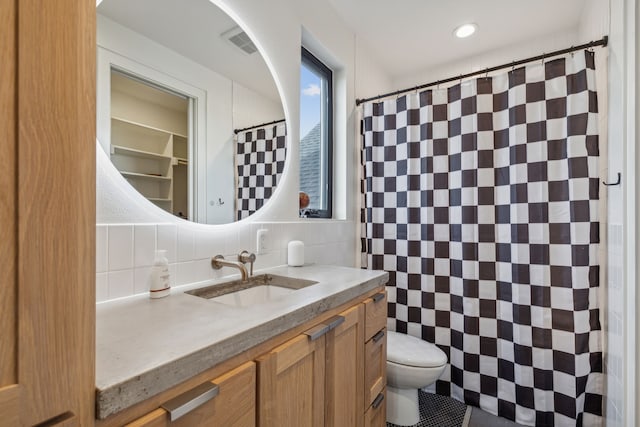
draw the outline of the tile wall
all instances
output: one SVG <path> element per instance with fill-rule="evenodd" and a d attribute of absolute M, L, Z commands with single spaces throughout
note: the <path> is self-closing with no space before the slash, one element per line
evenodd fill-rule
<path fill-rule="evenodd" d="M 182 225 L 170 224 L 97 224 L 96 239 L 97 303 L 148 292 L 150 272 L 156 249 L 165 249 L 169 260 L 172 286 L 176 286 L 219 278 L 238 273 L 232 269 L 213 270 L 210 266 L 211 257 L 222 253 L 227 259 L 234 259 L 241 250 L 256 251 L 256 233 L 258 229 L 268 229 L 267 252 L 258 255 L 254 269 L 259 269 L 287 264 L 287 243 L 292 240 L 302 240 L 305 244 L 305 263 L 355 266 L 356 227 L 352 221 L 314 221 L 251 223 L 244 227 L 218 227 L 203 231 L 195 229 L 191 224 Z"/>

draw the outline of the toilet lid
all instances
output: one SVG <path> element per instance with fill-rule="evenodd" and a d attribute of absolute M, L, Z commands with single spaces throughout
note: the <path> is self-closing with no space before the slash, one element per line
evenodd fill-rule
<path fill-rule="evenodd" d="M 387 360 L 391 362 L 408 366 L 423 367 L 438 367 L 447 363 L 447 359 L 446 354 L 435 345 L 412 336 L 391 331 L 389 331 L 387 338 Z"/>

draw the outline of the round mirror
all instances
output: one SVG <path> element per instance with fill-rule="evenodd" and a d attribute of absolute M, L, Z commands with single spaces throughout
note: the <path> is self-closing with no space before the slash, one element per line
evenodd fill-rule
<path fill-rule="evenodd" d="M 282 103 L 272 75 L 253 41 L 234 20 L 209 0 L 104 0 L 97 6 L 98 82 L 98 130 L 100 142 L 114 165 L 130 185 L 160 209 L 187 220 L 210 224 L 223 224 L 246 218 L 265 204 L 274 191 L 283 172 L 286 153 L 286 126 Z"/>

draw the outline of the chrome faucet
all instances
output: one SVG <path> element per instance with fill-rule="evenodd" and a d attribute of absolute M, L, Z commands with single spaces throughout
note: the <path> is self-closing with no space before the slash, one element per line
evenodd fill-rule
<path fill-rule="evenodd" d="M 212 268 L 218 270 L 225 266 L 230 267 L 237 268 L 240 272 L 242 281 L 246 281 L 250 276 L 253 276 L 253 266 L 256 258 L 255 254 L 249 252 L 244 249 L 238 256 L 238 261 L 232 261 L 224 259 L 224 255 L 217 255 L 211 259 Z M 250 264 L 250 275 L 247 271 L 245 265 L 248 261 Z"/>

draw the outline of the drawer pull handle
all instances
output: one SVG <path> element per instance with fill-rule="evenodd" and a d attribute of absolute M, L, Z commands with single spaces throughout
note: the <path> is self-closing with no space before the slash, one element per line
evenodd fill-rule
<path fill-rule="evenodd" d="M 384 397 L 385 397 L 383 393 L 379 393 L 378 395 L 373 402 L 372 405 L 373 408 L 376 409 L 378 408 L 384 399 Z"/>
<path fill-rule="evenodd" d="M 333 330 L 334 329 L 340 325 L 345 322 L 345 317 L 343 316 L 338 315 L 331 318 L 330 318 L 328 322 L 329 330 Z"/>
<path fill-rule="evenodd" d="M 374 295 L 373 294 L 372 300 L 373 298 L 373 302 L 377 302 L 385 298 L 385 294 L 381 292 L 382 293 L 378 293 Z"/>
<path fill-rule="evenodd" d="M 383 338 L 385 334 L 383 330 L 382 330 L 375 334 L 372 339 L 376 343 Z"/>
<path fill-rule="evenodd" d="M 330 329 L 329 325 L 320 324 L 315 327 L 308 330 L 303 333 L 308 336 L 311 341 L 314 341 L 327 333 Z"/>
<path fill-rule="evenodd" d="M 171 422 L 176 420 L 217 396 L 219 393 L 219 386 L 211 382 L 206 382 L 162 404 L 161 407 L 169 413 Z"/>

